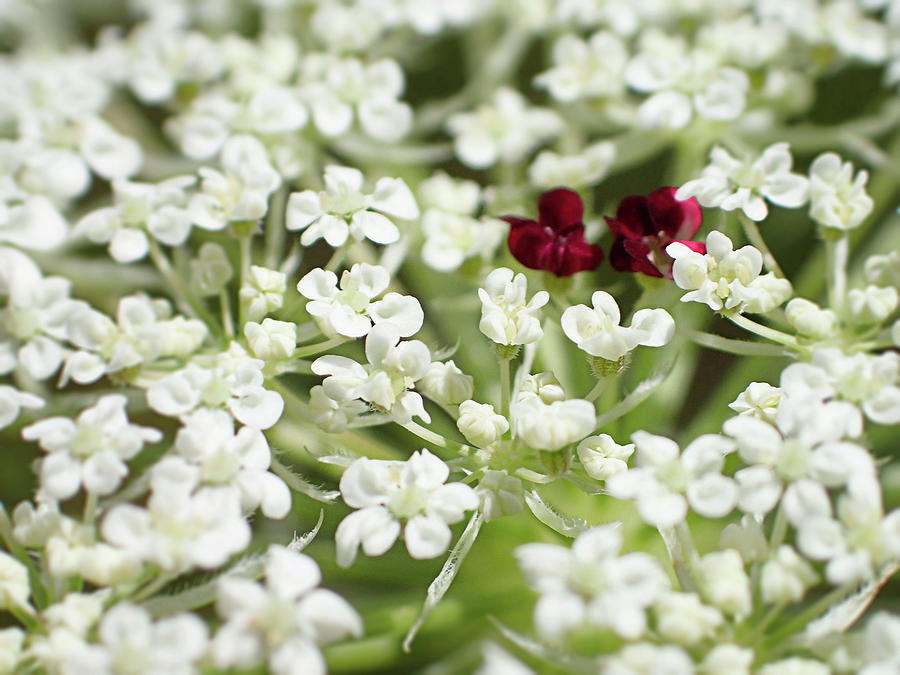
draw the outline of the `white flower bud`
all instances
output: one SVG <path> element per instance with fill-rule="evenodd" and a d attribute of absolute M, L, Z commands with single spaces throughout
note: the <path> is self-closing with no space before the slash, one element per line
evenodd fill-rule
<path fill-rule="evenodd" d="M 872 198 L 864 191 L 868 176 L 866 171 L 860 171 L 853 178 L 853 165 L 849 162 L 842 162 L 838 154 L 827 152 L 817 157 L 810 166 L 810 216 L 822 226 L 844 230 L 854 229 L 869 215 L 874 205 Z"/>
<path fill-rule="evenodd" d="M 665 593 L 657 599 L 655 606 L 657 630 L 664 639 L 684 645 L 693 645 L 713 635 L 716 629 L 724 621 L 721 612 L 717 609 L 703 605 L 698 596 L 693 593 L 670 592 Z"/>
<path fill-rule="evenodd" d="M 752 599 L 749 579 L 746 573 L 741 555 L 734 549 L 708 553 L 700 559 L 697 568 L 700 586 L 706 599 L 727 613 L 739 618 L 749 615 L 752 609 Z"/>
<path fill-rule="evenodd" d="M 20 628 L 6 628 L 0 630 L 0 672 L 5 673 L 10 673 L 15 672 L 16 667 L 20 660 L 25 634 Z"/>
<path fill-rule="evenodd" d="M 472 400 L 465 400 L 459 406 L 460 417 L 457 421 L 457 427 L 470 443 L 478 447 L 485 447 L 497 441 L 509 428 L 509 424 L 506 418 L 494 412 L 493 406 L 489 404 L 480 404 Z"/>
<path fill-rule="evenodd" d="M 740 647 L 732 644 L 723 644 L 715 647 L 707 654 L 698 671 L 704 675 L 750 675 L 750 669 L 755 655 L 752 649 Z"/>
<path fill-rule="evenodd" d="M 261 324 L 249 320 L 244 326 L 244 334 L 247 339 L 251 352 L 256 356 L 266 361 L 278 361 L 290 358 L 296 345 L 296 325 L 290 322 L 277 321 L 266 317 Z"/>
<path fill-rule="evenodd" d="M 755 417 L 770 422 L 774 422 L 776 413 L 783 394 L 781 389 L 764 382 L 752 382 L 728 407 L 740 414 Z"/>
<path fill-rule="evenodd" d="M 509 268 L 499 268 L 492 271 L 485 280 L 484 288 L 480 288 L 478 292 L 482 303 L 482 315 L 479 327 L 480 331 L 497 344 L 506 345 L 518 345 L 536 342 L 543 336 L 541 325 L 539 309 L 549 302 L 549 294 L 545 291 L 538 291 L 526 304 L 527 280 L 523 274 L 514 274 Z"/>
<path fill-rule="evenodd" d="M 455 405 L 468 399 L 472 396 L 474 385 L 473 377 L 462 372 L 452 360 L 445 362 L 432 362 L 422 379 L 417 384 L 417 388 L 430 398 L 442 404 L 449 405 Z"/>
<path fill-rule="evenodd" d="M 583 438 L 595 428 L 596 418 L 593 404 L 583 399 L 574 399 L 558 401 L 546 404 L 538 397 L 518 401 L 511 409 L 511 416 L 514 435 L 520 438 L 533 449 L 555 451 Z"/>
<path fill-rule="evenodd" d="M 27 567 L 7 553 L 0 550 L 0 609 L 19 608 L 29 608 L 28 598 L 30 591 Z"/>
<path fill-rule="evenodd" d="M 249 274 L 245 284 L 240 290 L 239 294 L 241 302 L 247 306 L 247 315 L 249 320 L 256 321 L 262 318 L 267 314 L 280 308 L 283 303 L 283 295 L 286 289 L 286 277 L 284 273 L 258 266 L 251 266 Z"/>
<path fill-rule="evenodd" d="M 504 471 L 486 470 L 475 491 L 482 501 L 482 510 L 487 521 L 499 518 L 508 515 L 513 515 L 521 511 L 524 503 L 522 480 L 509 475 Z"/>
<path fill-rule="evenodd" d="M 722 532 L 719 543 L 720 549 L 734 549 L 738 551 L 745 562 L 763 561 L 768 554 L 768 544 L 760 523 L 752 514 L 745 514 L 742 518 L 740 524 L 733 523 L 726 526 Z"/>
<path fill-rule="evenodd" d="M 781 545 L 774 556 L 763 565 L 761 575 L 761 588 L 763 601 L 767 604 L 795 602 L 799 602 L 807 589 L 818 581 L 818 576 L 813 568 L 806 560 L 799 556 L 793 548 L 787 545 Z"/>
<path fill-rule="evenodd" d="M 191 284 L 201 297 L 217 295 L 233 276 L 233 270 L 223 247 L 213 242 L 207 242 L 200 248 L 198 257 L 190 262 L 191 276 Z"/>
<path fill-rule="evenodd" d="M 803 298 L 793 298 L 785 308 L 786 317 L 791 324 L 801 335 L 818 340 L 824 340 L 834 336 L 839 328 L 838 319 L 835 313 L 829 309 L 822 309 L 815 303 Z"/>
<path fill-rule="evenodd" d="M 881 287 L 870 285 L 863 289 L 851 289 L 846 297 L 851 320 L 859 324 L 870 324 L 882 322 L 896 310 L 898 305 L 898 293 L 895 287 Z"/>
<path fill-rule="evenodd" d="M 633 454 L 635 446 L 631 443 L 624 445 L 618 445 L 607 433 L 596 436 L 591 436 L 580 442 L 576 449 L 579 459 L 588 475 L 597 480 L 605 480 L 612 475 L 627 470 L 627 459 Z"/>
<path fill-rule="evenodd" d="M 880 286 L 889 286 L 900 287 L 900 251 L 894 250 L 887 254 L 881 255 L 874 255 L 867 258 L 864 270 L 865 278 L 868 283 Z"/>

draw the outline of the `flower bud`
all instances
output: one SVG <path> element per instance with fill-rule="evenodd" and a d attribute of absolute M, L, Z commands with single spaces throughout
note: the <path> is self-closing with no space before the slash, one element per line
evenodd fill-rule
<path fill-rule="evenodd" d="M 798 555 L 792 547 L 783 544 L 773 557 L 763 565 L 761 575 L 761 583 L 762 599 L 766 604 L 799 602 L 807 589 L 818 581 L 818 575 L 807 561 Z"/>
<path fill-rule="evenodd" d="M 296 325 L 290 322 L 277 321 L 267 317 L 261 324 L 249 320 L 244 326 L 244 333 L 252 353 L 259 358 L 268 361 L 276 361 L 289 359 L 296 345 Z"/>
<path fill-rule="evenodd" d="M 634 444 L 618 445 L 607 433 L 596 436 L 591 436 L 580 442 L 576 449 L 579 459 L 589 476 L 597 480 L 606 480 L 609 476 L 627 469 L 627 460 L 633 453 L 635 448 Z"/>
<path fill-rule="evenodd" d="M 817 304 L 803 298 L 794 298 L 787 305 L 785 309 L 786 317 L 791 324 L 801 335 L 818 340 L 824 340 L 834 336 L 838 330 L 838 318 L 832 310 L 820 308 Z"/>
<path fill-rule="evenodd" d="M 439 403 L 447 405 L 455 405 L 468 399 L 472 396 L 474 384 L 472 376 L 464 374 L 451 359 L 445 363 L 441 362 L 432 362 L 424 376 L 417 384 L 417 388 L 429 397 Z"/>
<path fill-rule="evenodd" d="M 523 487 L 520 479 L 508 475 L 506 471 L 486 470 L 475 491 L 482 500 L 482 510 L 487 521 L 493 520 L 503 516 L 516 514 L 523 509 Z"/>
<path fill-rule="evenodd" d="M 658 598 L 655 605 L 657 630 L 664 639 L 684 645 L 693 645 L 708 637 L 712 637 L 717 627 L 722 624 L 723 618 L 720 611 L 712 607 L 705 606 L 697 595 L 693 593 L 670 592 L 665 593 Z"/>
<path fill-rule="evenodd" d="M 222 246 L 212 242 L 207 242 L 200 248 L 198 257 L 190 262 L 191 276 L 191 284 L 200 297 L 205 297 L 217 295 L 231 279 L 233 275 L 232 267 Z"/>
<path fill-rule="evenodd" d="M 470 443 L 478 447 L 485 447 L 497 441 L 509 428 L 509 424 L 505 417 L 495 413 L 492 404 L 480 404 L 472 400 L 465 400 L 459 406 L 460 417 L 457 421 L 457 427 Z"/>
<path fill-rule="evenodd" d="M 251 266 L 249 274 L 244 286 L 240 289 L 239 296 L 242 303 L 246 306 L 248 320 L 257 321 L 267 314 L 280 308 L 283 303 L 283 297 L 286 287 L 286 277 L 284 273 L 258 266 Z"/>
<path fill-rule="evenodd" d="M 744 564 L 739 552 L 731 548 L 723 551 L 712 552 L 702 557 L 698 564 L 699 583 L 704 595 L 705 599 L 729 614 L 739 617 L 748 616 L 752 608 L 752 599 L 749 579 L 744 568 Z"/>
<path fill-rule="evenodd" d="M 897 289 L 890 287 L 881 287 L 870 285 L 863 289 L 854 289 L 849 292 L 847 298 L 848 307 L 852 321 L 859 324 L 870 324 L 882 322 L 896 310 L 898 305 L 898 294 Z"/>

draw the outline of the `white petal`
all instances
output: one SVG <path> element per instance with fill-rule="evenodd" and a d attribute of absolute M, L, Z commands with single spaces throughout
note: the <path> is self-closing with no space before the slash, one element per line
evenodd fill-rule
<path fill-rule="evenodd" d="M 374 192 L 371 196 L 369 203 L 371 208 L 405 220 L 412 220 L 419 217 L 419 209 L 412 193 L 407 185 L 401 178 L 380 178 L 375 186 Z"/>
<path fill-rule="evenodd" d="M 305 554 L 293 552 L 282 546 L 273 545 L 268 548 L 265 567 L 267 587 L 281 598 L 286 599 L 295 599 L 319 585 L 321 581 L 321 574 L 318 564 L 311 558 Z"/>
<path fill-rule="evenodd" d="M 68 499 L 77 492 L 81 484 L 81 465 L 66 452 L 58 452 L 45 457 L 41 465 L 41 490 L 53 499 L 60 500 Z"/>
<path fill-rule="evenodd" d="M 365 132 L 373 138 L 388 143 L 397 141 L 407 134 L 412 124 L 412 110 L 408 104 L 387 98 L 374 98 L 359 103 L 358 112 L 360 124 Z"/>
<path fill-rule="evenodd" d="M 367 238 L 378 244 L 389 244 L 399 240 L 399 231 L 394 223 L 384 215 L 373 211 L 362 210 L 354 213 L 351 219 L 350 230 L 354 237 L 360 240 Z"/>
<path fill-rule="evenodd" d="M 452 534 L 448 525 L 438 518 L 416 515 L 408 521 L 404 530 L 404 538 L 408 552 L 414 559 L 428 559 L 436 557 L 445 552 L 449 546 Z"/>
<path fill-rule="evenodd" d="M 146 234 L 141 230 L 133 228 L 120 228 L 113 236 L 109 246 L 110 255 L 118 262 L 123 263 L 129 263 L 143 258 L 147 255 L 149 248 Z"/>
<path fill-rule="evenodd" d="M 316 589 L 304 596 L 298 606 L 298 612 L 310 623 L 313 630 L 316 642 L 320 644 L 327 644 L 341 640 L 349 636 L 358 637 L 362 635 L 363 627 L 362 621 L 359 615 L 345 599 L 332 591 L 325 589 Z"/>
<path fill-rule="evenodd" d="M 699 514 L 708 518 L 722 518 L 731 512 L 738 500 L 738 487 L 734 480 L 716 473 L 707 473 L 699 479 L 691 482 L 687 488 L 687 497 L 692 509 Z"/>

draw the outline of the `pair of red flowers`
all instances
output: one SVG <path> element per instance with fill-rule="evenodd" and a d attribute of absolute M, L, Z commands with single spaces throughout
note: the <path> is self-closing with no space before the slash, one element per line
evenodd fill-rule
<path fill-rule="evenodd" d="M 609 256 L 612 267 L 619 271 L 639 272 L 650 276 L 671 278 L 672 259 L 665 253 L 666 245 L 678 241 L 701 253 L 705 253 L 705 243 L 691 241 L 702 223 L 702 213 L 696 199 L 675 200 L 675 187 L 662 187 L 645 196 L 629 196 L 620 203 L 615 218 L 605 218 L 615 238 Z M 511 225 L 507 244 L 514 257 L 526 267 L 548 271 L 559 277 L 568 276 L 580 271 L 596 269 L 604 257 L 600 247 L 584 240 L 583 204 L 576 192 L 565 188 L 557 188 L 543 194 L 538 201 L 538 221 L 512 216 L 501 217 Z"/>

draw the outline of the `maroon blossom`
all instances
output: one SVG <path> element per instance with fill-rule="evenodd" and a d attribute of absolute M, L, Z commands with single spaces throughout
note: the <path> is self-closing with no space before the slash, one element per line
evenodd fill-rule
<path fill-rule="evenodd" d="M 666 254 L 665 249 L 670 243 L 677 241 L 700 253 L 705 253 L 705 243 L 691 240 L 702 224 L 702 213 L 696 198 L 680 201 L 674 198 L 676 187 L 662 187 L 645 196 L 636 195 L 627 197 L 619 204 L 615 218 L 605 218 L 615 239 L 610 251 L 610 264 L 618 271 L 639 272 L 649 276 L 672 278 L 673 259 Z"/>
<path fill-rule="evenodd" d="M 511 226 L 508 238 L 508 246 L 515 259 L 528 268 L 548 271 L 559 277 L 569 276 L 581 271 L 595 269 L 603 260 L 603 252 L 599 247 L 588 243 L 584 240 L 583 204 L 576 192 L 565 188 L 558 188 L 544 193 L 538 201 L 538 221 L 512 216 L 501 217 Z"/>

